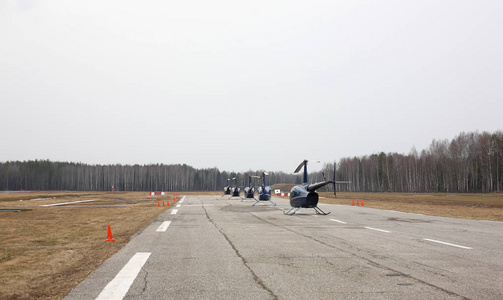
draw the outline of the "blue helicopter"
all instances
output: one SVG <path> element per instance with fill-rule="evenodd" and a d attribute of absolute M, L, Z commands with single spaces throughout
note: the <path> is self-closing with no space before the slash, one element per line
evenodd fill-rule
<path fill-rule="evenodd" d="M 238 197 L 242 199 L 240 195 L 240 187 L 238 186 L 238 182 L 240 181 L 237 177 L 233 177 L 235 178 L 230 179 L 235 181 L 235 186 L 231 188 L 232 194 L 232 196 L 228 199 L 230 199 L 234 197 Z"/>
<path fill-rule="evenodd" d="M 223 193 L 222 197 L 225 195 L 230 195 L 231 193 L 231 188 L 229 184 L 229 180 L 231 179 L 227 179 L 227 184 L 224 188 L 224 195 Z"/>
<path fill-rule="evenodd" d="M 334 161 L 334 165 L 333 180 L 326 180 L 321 182 L 310 184 L 308 183 L 307 170 L 307 165 L 310 160 L 304 160 L 297 168 L 293 173 L 298 173 L 303 166 L 304 170 L 304 179 L 302 185 L 295 186 L 291 189 L 290 196 L 290 201 L 291 209 L 284 214 L 288 215 L 292 215 L 296 213 L 300 208 L 313 208 L 317 214 L 322 215 L 327 215 L 331 212 L 326 213 L 318 207 L 319 196 L 316 190 L 320 188 L 329 184 L 333 184 L 334 192 L 334 197 L 336 194 L 336 184 L 351 183 L 350 181 L 336 181 L 335 179 L 336 165 Z M 310 161 L 315 162 L 319 163 L 319 161 Z"/>
<path fill-rule="evenodd" d="M 257 176 L 249 175 L 249 185 L 246 187 L 244 189 L 245 198 L 251 198 L 255 199 L 254 195 L 255 193 L 255 186 L 252 185 L 252 178 L 260 178 Z M 243 198 L 242 202 L 244 200 Z"/>
<path fill-rule="evenodd" d="M 259 199 L 251 206 L 255 206 L 259 201 L 267 201 L 271 202 L 275 207 L 276 205 L 271 199 L 271 190 L 270 186 L 266 186 L 265 180 L 265 176 L 270 174 L 266 173 L 268 172 L 263 172 L 261 177 L 255 176 L 255 177 L 263 180 L 262 186 L 258 187 Z"/>

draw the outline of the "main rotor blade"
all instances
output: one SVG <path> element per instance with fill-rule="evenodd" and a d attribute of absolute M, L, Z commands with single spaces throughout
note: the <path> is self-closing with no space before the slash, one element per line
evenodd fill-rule
<path fill-rule="evenodd" d="M 294 173 L 298 173 L 302 167 L 308 163 L 308 162 L 312 162 L 319 163 L 321 162 L 317 160 L 304 160 L 297 168 L 294 172 Z"/>
<path fill-rule="evenodd" d="M 308 160 L 304 160 L 297 168 L 294 172 L 294 173 L 298 173 L 302 167 L 306 164 L 307 164 Z"/>

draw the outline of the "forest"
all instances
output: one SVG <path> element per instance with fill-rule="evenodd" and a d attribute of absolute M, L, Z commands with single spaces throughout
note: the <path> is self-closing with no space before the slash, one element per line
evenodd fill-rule
<path fill-rule="evenodd" d="M 348 180 L 353 183 L 336 186 L 339 191 L 368 192 L 427 192 L 458 193 L 480 193 L 501 192 L 503 185 L 503 131 L 497 131 L 493 133 L 483 132 L 462 133 L 451 140 L 433 140 L 428 149 L 419 151 L 412 149 L 409 154 L 389 153 L 382 152 L 360 157 L 349 157 L 340 159 L 337 163 L 337 180 Z M 91 165 L 83 163 L 63 162 L 55 162 L 47 160 L 32 160 L 28 161 L 16 161 L 0 162 L 0 190 L 9 191 L 54 190 L 91 191 L 112 191 L 112 185 L 115 191 L 218 191 L 227 185 L 227 179 L 237 177 L 241 179 L 239 186 L 248 185 L 248 176 L 258 174 L 265 170 L 251 170 L 239 173 L 222 171 L 216 168 L 197 169 L 185 164 L 113 165 Z M 296 184 L 301 183 L 301 174 L 267 171 L 271 174 L 267 178 L 267 184 L 285 183 Z M 309 174 L 311 182 L 323 180 L 322 172 L 332 175 L 333 164 L 326 163 L 322 171 Z"/>

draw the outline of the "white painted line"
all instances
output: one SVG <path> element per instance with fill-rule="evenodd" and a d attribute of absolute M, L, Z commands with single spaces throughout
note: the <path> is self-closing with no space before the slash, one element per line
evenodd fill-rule
<path fill-rule="evenodd" d="M 96 299 L 99 300 L 103 299 L 112 300 L 121 300 L 127 293 L 129 289 L 132 284 L 145 263 L 151 254 L 147 252 L 137 252 L 121 270 L 112 281 L 110 281 L 106 287 L 102 291 Z"/>
<path fill-rule="evenodd" d="M 180 203 L 176 205 L 177 208 L 181 207 L 181 204 Z"/>
<path fill-rule="evenodd" d="M 471 247 L 463 246 L 455 244 L 444 242 L 436 240 L 424 238 L 422 239 L 424 240 L 437 243 L 451 246 L 460 248 L 465 249 L 474 249 Z"/>
<path fill-rule="evenodd" d="M 185 196 L 183 196 L 179 203 L 183 203 L 184 199 L 185 201 Z"/>
<path fill-rule="evenodd" d="M 178 211 L 178 209 L 173 209 L 171 212 L 172 215 L 176 214 Z"/>
<path fill-rule="evenodd" d="M 501 224 L 502 222 L 503 224 L 503 222 L 499 221 L 485 220 L 479 220 L 482 222 L 497 223 Z"/>
<path fill-rule="evenodd" d="M 83 200 L 79 201 L 67 202 L 62 203 L 50 204 L 44 205 L 40 205 L 44 207 L 58 206 L 71 204 L 78 203 L 91 202 L 96 201 L 98 200 Z"/>
<path fill-rule="evenodd" d="M 377 231 L 386 233 L 390 233 L 392 231 L 388 231 L 386 230 L 380 229 L 369 227 L 363 227 L 366 229 Z"/>
<path fill-rule="evenodd" d="M 343 224 L 347 224 L 347 222 L 342 221 L 334 219 L 329 219 L 332 221 L 337 222 Z"/>
<path fill-rule="evenodd" d="M 165 221 L 157 228 L 156 232 L 165 232 L 170 224 L 172 222 L 170 221 Z"/>

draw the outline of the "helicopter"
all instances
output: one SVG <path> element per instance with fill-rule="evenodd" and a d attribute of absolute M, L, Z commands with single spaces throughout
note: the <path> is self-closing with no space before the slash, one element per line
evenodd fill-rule
<path fill-rule="evenodd" d="M 229 185 L 229 180 L 231 179 L 227 179 L 227 184 L 224 188 L 224 195 L 223 193 L 222 197 L 225 195 L 230 195 L 231 193 L 231 187 Z"/>
<path fill-rule="evenodd" d="M 237 177 L 233 177 L 235 178 L 230 179 L 235 181 L 235 186 L 231 188 L 232 194 L 232 196 L 228 199 L 230 199 L 234 197 L 238 197 L 242 199 L 240 195 L 240 189 L 238 185 L 239 179 Z"/>
<path fill-rule="evenodd" d="M 291 209 L 284 214 L 288 215 L 292 215 L 296 213 L 300 208 L 315 208 L 316 214 L 323 215 L 327 215 L 331 212 L 326 213 L 317 206 L 319 198 L 318 193 L 316 193 L 316 190 L 324 186 L 329 184 L 333 184 L 334 192 L 334 197 L 336 194 L 336 184 L 351 183 L 350 181 L 336 181 L 335 179 L 336 165 L 334 161 L 334 169 L 333 180 L 326 180 L 323 173 L 324 181 L 320 182 L 311 184 L 308 183 L 307 172 L 307 165 L 310 160 L 304 160 L 297 168 L 293 173 L 298 173 L 303 166 L 304 168 L 304 179 L 302 185 L 295 186 L 291 189 L 290 196 L 290 201 Z M 315 162 L 319 163 L 319 161 L 311 161 Z"/>
<path fill-rule="evenodd" d="M 254 195 L 255 193 L 255 186 L 252 186 L 252 178 L 260 178 L 257 176 L 249 175 L 249 186 L 244 188 L 245 199 L 246 198 L 251 198 L 255 199 Z M 242 202 L 244 200 L 243 198 Z"/>
<path fill-rule="evenodd" d="M 255 206 L 259 201 L 267 201 L 271 202 L 275 207 L 276 205 L 271 199 L 271 190 L 270 186 L 266 186 L 265 181 L 265 176 L 270 174 L 266 173 L 268 172 L 263 172 L 261 177 L 255 176 L 258 178 L 263 180 L 262 186 L 259 187 L 258 191 L 259 195 L 259 199 L 251 206 Z"/>

